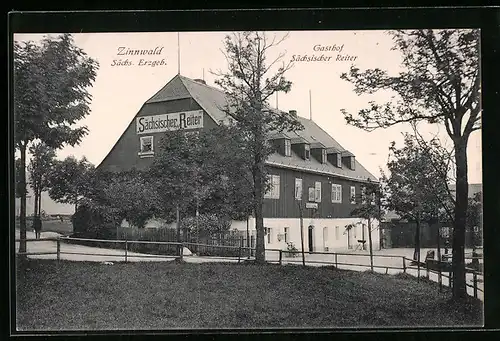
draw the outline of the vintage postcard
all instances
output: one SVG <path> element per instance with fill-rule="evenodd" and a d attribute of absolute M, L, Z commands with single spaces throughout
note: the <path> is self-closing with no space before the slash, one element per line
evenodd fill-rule
<path fill-rule="evenodd" d="M 483 272 L 480 68 L 480 29 L 418 29 L 408 30 L 86 33 L 14 34 L 13 85 L 14 97 L 15 167 L 16 330 L 24 332 L 50 331 L 305 328 L 446 328 L 482 326 L 484 297 Z"/>

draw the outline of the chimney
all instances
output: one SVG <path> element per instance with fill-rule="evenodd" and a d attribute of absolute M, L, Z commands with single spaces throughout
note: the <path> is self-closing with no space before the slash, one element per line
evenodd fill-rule
<path fill-rule="evenodd" d="M 206 82 L 202 79 L 194 79 L 194 81 L 202 84 L 206 85 Z"/>
<path fill-rule="evenodd" d="M 289 110 L 289 114 L 295 117 L 297 117 L 297 111 L 295 110 Z"/>

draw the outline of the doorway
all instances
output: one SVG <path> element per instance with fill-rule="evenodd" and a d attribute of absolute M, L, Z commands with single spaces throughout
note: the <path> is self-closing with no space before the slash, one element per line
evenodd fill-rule
<path fill-rule="evenodd" d="M 308 241 L 309 251 L 314 251 L 313 238 L 314 226 L 310 225 L 308 229 Z"/>

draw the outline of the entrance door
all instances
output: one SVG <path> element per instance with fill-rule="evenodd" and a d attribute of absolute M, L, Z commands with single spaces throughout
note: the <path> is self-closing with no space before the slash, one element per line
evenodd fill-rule
<path fill-rule="evenodd" d="M 314 251 L 313 244 L 313 231 L 314 227 L 313 226 L 309 226 L 308 231 L 308 241 L 309 251 Z"/>

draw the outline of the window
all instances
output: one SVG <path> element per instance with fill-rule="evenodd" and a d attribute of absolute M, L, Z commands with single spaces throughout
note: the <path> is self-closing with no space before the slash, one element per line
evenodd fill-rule
<path fill-rule="evenodd" d="M 336 184 L 332 184 L 332 203 L 341 203 L 342 201 L 342 185 Z"/>
<path fill-rule="evenodd" d="M 304 157 L 305 160 L 309 160 L 310 158 L 310 146 L 307 144 L 304 145 L 305 150 Z"/>
<path fill-rule="evenodd" d="M 339 226 L 336 226 L 335 229 L 335 239 L 338 240 L 339 240 Z"/>
<path fill-rule="evenodd" d="M 314 202 L 315 200 L 315 188 L 311 187 L 309 189 L 308 197 L 308 201 L 310 202 Z"/>
<path fill-rule="evenodd" d="M 350 158 L 350 166 L 351 170 L 355 170 L 355 158 L 356 157 L 352 156 Z"/>
<path fill-rule="evenodd" d="M 361 195 L 362 203 L 364 206 L 367 202 L 366 197 L 367 196 L 366 192 L 366 188 L 363 186 L 361 189 Z"/>
<path fill-rule="evenodd" d="M 285 243 L 288 243 L 289 238 L 288 237 L 288 233 L 289 229 L 288 227 L 284 227 L 284 239 Z"/>
<path fill-rule="evenodd" d="M 322 162 L 324 165 L 327 161 L 327 153 L 326 149 L 322 149 Z"/>
<path fill-rule="evenodd" d="M 153 136 L 142 136 L 144 137 L 140 137 L 140 150 L 138 154 L 141 156 L 152 155 L 154 154 L 153 145 Z"/>
<path fill-rule="evenodd" d="M 321 182 L 315 182 L 315 202 L 320 203 L 321 201 Z"/>
<path fill-rule="evenodd" d="M 356 191 L 355 186 L 351 186 L 350 188 L 350 192 L 351 204 L 356 204 Z"/>
<path fill-rule="evenodd" d="M 285 156 L 291 156 L 291 141 L 287 139 L 285 139 Z"/>
<path fill-rule="evenodd" d="M 270 244 L 272 240 L 272 229 L 270 228 L 266 228 L 267 234 L 267 243 Z"/>
<path fill-rule="evenodd" d="M 341 153 L 337 153 L 336 156 L 337 154 L 337 164 L 336 166 L 341 168 L 342 166 L 342 158 Z"/>
<path fill-rule="evenodd" d="M 269 190 L 265 195 L 264 197 L 266 198 L 273 199 L 279 199 L 280 193 L 280 176 L 278 175 L 268 175 L 268 179 L 270 183 L 271 186 Z"/>
<path fill-rule="evenodd" d="M 297 200 L 301 200 L 302 198 L 302 179 L 298 178 L 296 178 L 295 181 L 295 199 Z"/>

